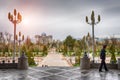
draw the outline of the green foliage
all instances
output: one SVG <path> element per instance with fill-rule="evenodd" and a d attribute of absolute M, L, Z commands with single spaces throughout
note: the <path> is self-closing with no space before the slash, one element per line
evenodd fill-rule
<path fill-rule="evenodd" d="M 120 41 L 118 41 L 116 47 L 117 56 L 118 55 L 120 55 Z"/>
<path fill-rule="evenodd" d="M 75 39 L 73 39 L 73 37 L 69 35 L 69 37 L 68 35 L 64 41 L 64 45 L 68 47 L 69 51 L 73 50 Z"/>
<path fill-rule="evenodd" d="M 77 63 L 73 65 L 75 67 L 79 67 L 80 65 L 81 64 Z"/>
<path fill-rule="evenodd" d="M 8 46 L 6 44 L 5 47 L 4 51 L 7 52 L 8 52 Z"/>
<path fill-rule="evenodd" d="M 40 53 L 40 51 L 38 47 L 35 47 L 33 51 L 37 53 L 36 54 L 37 56 L 39 51 Z"/>
<path fill-rule="evenodd" d="M 43 49 L 43 56 L 47 55 L 48 53 L 47 45 L 46 47 L 44 44 Z"/>
<path fill-rule="evenodd" d="M 26 53 L 26 54 L 28 58 L 28 62 L 29 66 L 34 65 L 36 65 L 34 59 L 34 57 L 31 51 L 29 49 Z"/>
<path fill-rule="evenodd" d="M 111 38 L 111 42 L 112 42 L 110 46 L 109 51 L 111 54 L 111 58 L 110 62 L 112 63 L 116 63 L 117 62 L 115 54 L 116 49 L 117 41 L 115 38 Z"/>
<path fill-rule="evenodd" d="M 81 44 L 80 40 L 76 40 L 74 46 L 75 58 L 75 62 L 76 64 L 80 64 L 80 60 L 82 49 L 80 46 L 82 46 L 79 44 Z"/>
<path fill-rule="evenodd" d="M 23 50 L 28 58 L 28 62 L 29 66 L 31 66 L 36 65 L 34 59 L 34 57 L 32 53 L 32 49 L 30 49 L 30 46 L 28 50 L 28 46 L 24 45 L 23 45 L 22 48 L 22 52 Z"/>
<path fill-rule="evenodd" d="M 86 42 L 86 38 L 85 35 L 81 41 L 81 45 L 83 50 L 86 50 L 87 48 Z"/>
<path fill-rule="evenodd" d="M 31 42 L 31 38 L 29 37 L 28 37 L 27 38 L 25 41 L 25 45 L 26 49 L 28 49 L 34 44 Z"/>
<path fill-rule="evenodd" d="M 116 63 L 117 62 L 115 54 L 115 45 L 113 44 L 112 43 L 109 49 L 110 54 L 111 52 L 111 58 L 110 62 L 112 63 Z"/>
<path fill-rule="evenodd" d="M 80 64 L 80 56 L 75 56 L 75 64 Z"/>
<path fill-rule="evenodd" d="M 65 44 L 63 50 L 62 48 L 63 52 L 63 55 L 67 55 L 68 49 L 67 51 L 67 46 Z"/>

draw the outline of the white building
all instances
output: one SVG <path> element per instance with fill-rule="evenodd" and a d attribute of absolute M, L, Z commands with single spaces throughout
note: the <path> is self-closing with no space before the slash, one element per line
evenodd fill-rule
<path fill-rule="evenodd" d="M 36 41 L 36 43 L 41 43 L 46 45 L 47 44 L 52 42 L 53 41 L 52 37 L 53 39 L 52 35 L 46 35 L 46 33 L 42 33 L 41 35 L 35 35 Z"/>

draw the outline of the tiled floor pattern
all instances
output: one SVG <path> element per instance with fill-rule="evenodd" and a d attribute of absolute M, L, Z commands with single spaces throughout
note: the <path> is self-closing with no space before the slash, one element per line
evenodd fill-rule
<path fill-rule="evenodd" d="M 35 67 L 31 68 L 31 67 L 27 70 L 20 70 L 10 69 L 0 70 L 0 80 L 120 80 L 120 70 L 111 70 L 108 72 L 101 72 L 99 73 L 97 69 L 85 70 L 80 70 L 80 68 L 78 67 L 47 67 L 49 68 L 41 67 Z"/>

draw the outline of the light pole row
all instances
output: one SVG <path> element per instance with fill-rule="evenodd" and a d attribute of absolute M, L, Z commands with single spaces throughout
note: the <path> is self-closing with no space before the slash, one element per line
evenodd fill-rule
<path fill-rule="evenodd" d="M 16 43 L 15 38 L 16 40 L 16 24 L 20 23 L 22 21 L 22 17 L 20 13 L 18 11 L 18 14 L 15 8 L 14 10 L 14 14 L 12 15 L 9 11 L 8 16 L 8 18 L 10 21 L 11 22 L 14 24 L 14 47 L 13 60 L 13 64 L 15 62 L 15 58 L 16 50 Z"/>
<path fill-rule="evenodd" d="M 22 17 L 20 13 L 18 11 L 18 14 L 15 8 L 14 10 L 14 14 L 12 15 L 9 11 L 8 15 L 8 19 L 14 24 L 14 49 L 13 58 L 13 62 L 15 62 L 16 46 L 16 41 L 15 40 L 17 39 L 16 36 L 17 38 L 16 33 L 16 24 L 20 23 L 22 21 Z M 95 49 L 94 42 L 94 25 L 98 24 L 100 21 L 100 15 L 98 15 L 98 20 L 96 23 L 95 20 L 94 11 L 92 11 L 91 18 L 91 22 L 88 22 L 88 18 L 86 15 L 86 23 L 90 24 L 91 26 L 92 24 L 92 42 L 93 46 L 92 44 L 93 56 L 93 63 L 94 61 L 94 52 L 95 54 L 94 49 Z M 19 45 L 20 47 L 20 42 L 24 40 L 24 34 L 22 38 L 22 39 L 17 40 L 19 41 Z M 19 38 L 21 36 L 21 32 L 19 32 Z"/>

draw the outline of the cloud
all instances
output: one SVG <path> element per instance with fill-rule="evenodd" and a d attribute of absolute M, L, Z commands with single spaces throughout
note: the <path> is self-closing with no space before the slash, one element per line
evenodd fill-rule
<path fill-rule="evenodd" d="M 97 20 L 97 15 L 100 14 L 101 16 L 101 22 L 97 25 L 95 26 L 95 30 L 96 36 L 101 35 L 111 34 L 119 32 L 120 28 L 119 26 L 120 16 L 119 18 L 120 12 L 120 8 L 119 3 L 120 5 L 120 0 L 0 0 L 0 16 L 1 14 L 0 23 L 0 31 L 11 31 L 9 32 L 13 33 L 13 24 L 9 22 L 9 21 L 7 18 L 7 14 L 10 10 L 11 13 L 15 7 L 18 11 L 20 11 L 23 16 L 23 18 L 25 18 L 29 17 L 30 21 L 31 20 L 30 25 L 25 26 L 23 23 L 19 24 L 17 29 L 19 32 L 19 30 L 23 31 L 23 33 L 27 35 L 40 34 L 43 32 L 45 32 L 49 34 L 52 34 L 56 39 L 60 39 L 60 38 L 64 39 L 67 35 L 71 35 L 77 38 L 81 37 L 85 35 L 89 32 L 91 33 L 91 26 L 85 23 L 85 16 L 88 16 L 90 22 L 91 11 L 94 10 L 95 12 L 95 17 Z M 7 25 L 7 29 L 6 27 Z M 28 31 L 25 31 L 26 30 Z"/>

